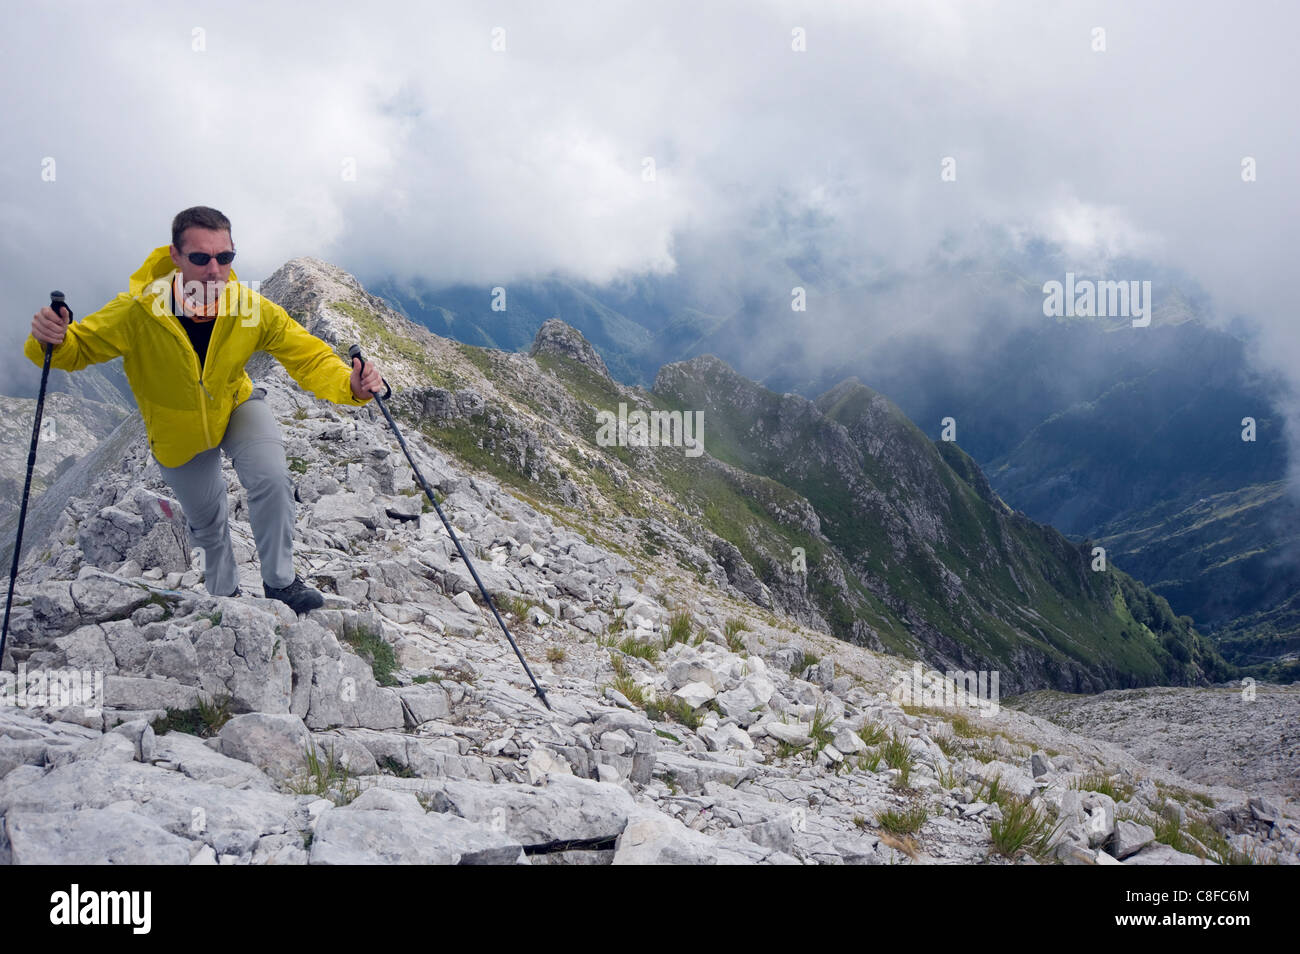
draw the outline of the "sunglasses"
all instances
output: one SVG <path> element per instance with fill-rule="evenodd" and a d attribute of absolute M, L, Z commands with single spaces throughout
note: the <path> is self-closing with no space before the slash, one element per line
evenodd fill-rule
<path fill-rule="evenodd" d="M 187 254 L 188 261 L 197 266 L 206 266 L 210 260 L 215 257 L 218 264 L 224 266 L 230 264 L 234 259 L 236 254 L 234 250 L 218 253 L 214 256 L 208 253 L 200 252 L 192 252 Z"/>

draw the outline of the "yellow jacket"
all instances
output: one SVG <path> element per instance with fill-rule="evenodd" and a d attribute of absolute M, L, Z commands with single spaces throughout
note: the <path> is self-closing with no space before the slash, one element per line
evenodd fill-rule
<path fill-rule="evenodd" d="M 152 450 L 159 463 L 172 468 L 221 443 L 232 410 L 250 396 L 254 385 L 243 368 L 253 353 L 262 349 L 278 359 L 298 384 L 316 396 L 340 404 L 363 406 L 370 400 L 355 398 L 350 387 L 351 368 L 324 342 L 309 333 L 281 307 L 239 283 L 233 268 L 220 304 L 203 367 L 181 323 L 170 311 L 170 289 L 176 270 L 166 245 L 154 250 L 131 277 L 128 293 L 120 293 L 102 308 L 69 325 L 64 342 L 53 350 L 50 366 L 70 372 L 122 355 L 125 373 L 144 420 Z M 44 345 L 29 334 L 24 353 L 37 365 L 43 364 Z"/>

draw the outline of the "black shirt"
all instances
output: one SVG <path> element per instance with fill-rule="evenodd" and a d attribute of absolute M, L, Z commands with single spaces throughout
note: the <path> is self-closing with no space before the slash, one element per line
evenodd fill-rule
<path fill-rule="evenodd" d="M 216 318 L 205 321 L 195 321 L 181 313 L 181 310 L 177 308 L 173 291 L 171 296 L 173 310 L 186 332 L 199 360 L 200 369 L 202 369 Z"/>

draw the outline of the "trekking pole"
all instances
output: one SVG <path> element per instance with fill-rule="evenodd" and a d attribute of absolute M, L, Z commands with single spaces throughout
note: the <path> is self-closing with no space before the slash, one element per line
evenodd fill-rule
<path fill-rule="evenodd" d="M 403 437 L 385 403 L 385 398 L 373 390 L 372 394 L 404 452 L 423 491 L 433 505 L 437 513 L 479 589 L 528 676 L 537 694 L 548 710 L 552 709 L 544 691 L 533 675 L 522 653 L 503 620 L 450 523 L 441 509 L 432 491 L 419 470 Z M 354 343 L 349 350 L 349 357 L 361 360 L 363 370 L 366 363 L 358 345 Z M 391 387 L 387 393 L 391 397 Z"/>
<path fill-rule="evenodd" d="M 20 562 L 25 519 L 36 457 L 46 390 L 52 357 L 53 345 L 44 342 L 44 359 L 27 464 L 26 477 L 21 502 L 2 628 L 0 632 L 0 666 L 3 661 L 16 578 Z M 73 313 L 66 303 L 64 293 L 53 290 L 50 295 L 52 309 L 57 313 L 65 313 L 69 324 L 73 318 Z"/>

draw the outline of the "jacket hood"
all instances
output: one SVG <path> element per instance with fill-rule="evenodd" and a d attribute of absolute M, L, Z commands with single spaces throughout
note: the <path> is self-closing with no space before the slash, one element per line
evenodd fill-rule
<path fill-rule="evenodd" d="M 129 294 L 141 300 L 145 306 L 156 314 L 163 315 L 170 312 L 168 295 L 174 275 L 179 270 L 172 261 L 170 255 L 170 245 L 158 247 L 148 254 L 141 266 L 131 275 L 129 282 Z M 238 276 L 232 267 L 222 298 L 222 304 L 217 314 L 239 313 Z"/>

